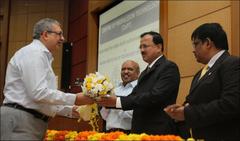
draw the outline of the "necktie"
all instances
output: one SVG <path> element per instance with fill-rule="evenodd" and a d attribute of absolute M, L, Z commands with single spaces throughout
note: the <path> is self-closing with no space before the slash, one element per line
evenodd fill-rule
<path fill-rule="evenodd" d="M 208 71 L 209 67 L 208 65 L 205 65 L 203 69 L 202 70 L 201 74 L 199 78 L 200 79 L 204 76 L 207 71 Z"/>

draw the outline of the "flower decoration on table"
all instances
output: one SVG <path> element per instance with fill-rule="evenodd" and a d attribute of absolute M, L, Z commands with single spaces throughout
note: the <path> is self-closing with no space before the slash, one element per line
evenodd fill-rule
<path fill-rule="evenodd" d="M 87 75 L 84 79 L 84 81 L 82 87 L 81 85 L 83 94 L 95 99 L 105 96 L 113 95 L 113 84 L 111 83 L 109 78 L 105 76 L 98 72 L 95 73 L 91 73 Z M 92 127 L 94 132 L 95 131 L 98 131 L 99 129 L 97 122 L 98 110 L 97 104 L 95 103 L 91 105 L 87 105 L 79 106 L 77 110 L 79 113 L 80 117 L 78 121 L 80 122 L 83 118 L 84 121 L 89 121 L 89 123 Z"/>
<path fill-rule="evenodd" d="M 105 133 L 103 132 L 101 133 L 93 131 L 84 131 L 80 132 L 74 131 L 66 131 L 48 130 L 45 137 L 44 141 L 115 141 L 113 140 L 118 141 L 183 141 L 183 140 L 180 136 L 172 135 L 149 135 L 145 133 L 139 134 L 130 134 L 128 135 L 122 132 L 117 131 L 115 132 Z M 189 141 L 191 140 L 187 139 L 187 141 Z M 194 139 L 191 141 L 195 141 Z"/>

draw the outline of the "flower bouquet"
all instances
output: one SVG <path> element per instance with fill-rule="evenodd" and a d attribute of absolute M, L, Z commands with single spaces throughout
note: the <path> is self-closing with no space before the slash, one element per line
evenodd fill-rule
<path fill-rule="evenodd" d="M 82 87 L 81 85 L 83 94 L 95 99 L 100 98 L 98 97 L 108 96 L 113 94 L 113 86 L 109 79 L 105 76 L 101 74 L 98 72 L 95 73 L 91 73 L 87 75 L 84 79 L 84 81 Z M 95 104 L 79 106 L 77 110 L 79 113 L 80 117 L 78 121 L 80 122 L 83 118 L 84 121 L 89 121 L 89 123 L 92 127 L 94 132 L 99 130 L 97 122 L 98 108 L 96 103 L 93 103 Z"/>

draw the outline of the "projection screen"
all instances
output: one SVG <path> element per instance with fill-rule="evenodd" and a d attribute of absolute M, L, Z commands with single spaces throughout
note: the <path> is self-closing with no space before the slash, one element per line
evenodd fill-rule
<path fill-rule="evenodd" d="M 154 31 L 159 32 L 160 7 L 159 1 L 144 1 L 123 1 L 101 14 L 100 13 L 99 20 L 98 57 L 98 72 L 108 76 L 115 85 L 121 82 L 121 78 L 120 74 L 121 64 L 125 61 L 130 59 L 136 61 L 140 66 L 140 71 L 144 70 L 147 64 L 143 61 L 140 52 L 139 48 L 140 40 L 140 35 L 144 32 L 150 31 Z"/>

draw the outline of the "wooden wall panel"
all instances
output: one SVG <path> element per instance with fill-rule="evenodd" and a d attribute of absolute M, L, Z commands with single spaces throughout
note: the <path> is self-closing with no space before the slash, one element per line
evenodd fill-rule
<path fill-rule="evenodd" d="M 232 45 L 232 54 L 236 56 L 240 56 L 240 32 L 239 34 L 240 28 L 239 29 L 240 21 L 240 1 L 231 1 L 231 24 L 232 36 L 231 40 L 228 41 L 231 41 Z"/>
<path fill-rule="evenodd" d="M 11 0 L 11 13 L 12 15 L 21 14 L 27 14 L 28 13 L 28 9 L 26 5 L 26 2 L 27 4 L 28 0 L 20 0 L 22 1 L 18 0 Z"/>
<path fill-rule="evenodd" d="M 179 94 L 177 98 L 177 102 L 178 104 L 182 104 L 185 100 L 185 98 L 189 93 L 189 91 L 192 79 L 194 78 L 192 77 L 183 77 L 182 76 L 181 81 L 179 88 Z"/>
<path fill-rule="evenodd" d="M 76 41 L 73 45 L 72 52 L 79 52 L 77 53 L 73 53 L 72 56 L 72 65 L 75 65 L 79 63 L 79 62 L 83 62 L 86 61 L 86 57 L 87 47 L 86 48 L 87 44 L 87 38 L 83 38 L 82 40 Z"/>
<path fill-rule="evenodd" d="M 87 16 L 88 15 L 84 14 L 73 22 L 69 24 L 69 41 L 70 41 L 74 42 L 79 40 L 84 37 L 87 36 Z"/>
<path fill-rule="evenodd" d="M 4 98 L 3 93 L 3 89 L 5 81 L 5 73 L 7 62 L 8 47 L 8 43 L 9 21 L 9 17 L 10 1 L 8 0 L 0 0 L 0 71 L 0 100 L 1 104 Z"/>
<path fill-rule="evenodd" d="M 82 15 L 80 23 L 81 23 L 80 29 L 82 34 L 81 34 L 80 38 L 83 38 L 88 35 L 88 31 L 87 33 L 88 29 L 88 14 L 86 13 L 83 15 Z"/>
<path fill-rule="evenodd" d="M 65 7 L 62 5 L 66 4 L 69 5 L 63 0 L 48 0 L 46 3 L 46 7 L 45 11 L 48 13 L 61 12 L 59 11 L 63 12 L 66 11 Z"/>
<path fill-rule="evenodd" d="M 45 13 L 45 10 L 47 5 L 46 1 L 47 2 L 46 0 L 38 1 L 40 0 L 28 0 L 27 2 L 26 0 L 25 7 L 26 5 L 28 9 L 28 13 Z"/>
<path fill-rule="evenodd" d="M 10 18 L 9 36 L 9 42 L 22 41 L 26 41 L 27 39 L 26 40 L 27 34 L 27 24 L 28 26 L 27 19 L 27 15 L 23 14 L 25 15 L 11 15 Z"/>
<path fill-rule="evenodd" d="M 191 36 L 193 30 L 201 24 L 207 22 L 217 22 L 221 23 L 221 24 L 227 33 L 229 42 L 231 38 L 230 29 L 231 29 L 230 18 L 230 7 L 228 7 L 222 10 L 208 15 L 192 21 L 169 30 L 169 36 L 168 53 L 168 57 L 176 62 L 180 68 L 181 76 L 189 76 L 193 75 L 200 69 L 201 65 L 198 64 L 195 59 L 192 53 L 192 49 Z"/>
<path fill-rule="evenodd" d="M 192 1 L 186 0 L 188 1 L 184 1 L 180 0 L 182 1 L 168 1 L 168 5 L 169 11 L 168 10 L 169 20 L 169 28 L 171 28 L 180 24 L 184 24 L 184 23 L 189 21 L 203 16 L 208 15 L 208 14 L 221 9 L 225 7 L 230 6 L 230 1 L 217 0 L 207 1 Z"/>
<path fill-rule="evenodd" d="M 80 35 L 81 33 L 79 29 L 80 29 L 80 19 L 75 20 L 77 21 L 70 23 L 72 22 L 69 22 L 69 26 L 68 39 L 69 41 L 74 42 L 78 40 L 80 39 L 78 38 L 82 35 Z"/>
<path fill-rule="evenodd" d="M 82 15 L 88 11 L 88 0 L 71 0 L 71 2 L 69 10 L 69 22 L 73 22 L 77 19 Z"/>

